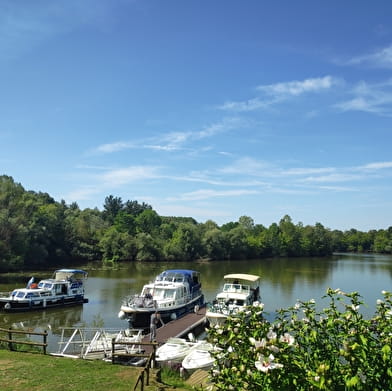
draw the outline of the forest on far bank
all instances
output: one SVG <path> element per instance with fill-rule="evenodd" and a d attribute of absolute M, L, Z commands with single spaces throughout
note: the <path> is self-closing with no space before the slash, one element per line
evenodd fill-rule
<path fill-rule="evenodd" d="M 392 253 L 392 228 L 361 232 L 355 229 L 344 231 L 328 229 L 318 222 L 313 225 L 304 225 L 300 222 L 295 224 L 287 214 L 280 221 L 267 227 L 255 223 L 251 217 L 243 216 L 237 221 L 218 226 L 212 219 L 201 224 L 191 217 L 160 216 L 150 205 L 136 201 L 124 201 L 119 197 L 110 195 L 105 198 L 102 211 L 97 208 L 91 209 L 80 209 L 77 203 L 66 204 L 65 201 L 57 202 L 49 194 L 25 190 L 21 184 L 14 182 L 12 177 L 4 175 L 0 177 L 0 272 L 17 270 L 82 264 L 91 261 L 115 262 L 150 261 L 192 261 L 200 259 L 216 260 L 223 259 L 250 259 L 270 257 L 326 256 L 336 252 L 363 252 Z"/>

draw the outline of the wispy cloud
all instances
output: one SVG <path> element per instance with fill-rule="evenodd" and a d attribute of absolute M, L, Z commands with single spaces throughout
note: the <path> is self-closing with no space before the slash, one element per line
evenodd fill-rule
<path fill-rule="evenodd" d="M 172 151 L 188 149 L 194 148 L 194 142 L 200 140 L 212 137 L 239 128 L 249 125 L 246 120 L 240 118 L 232 117 L 230 118 L 225 118 L 204 127 L 200 130 L 193 131 L 173 132 L 164 133 L 156 137 L 151 137 L 139 140 L 129 141 L 118 141 L 111 143 L 100 145 L 94 148 L 89 154 L 98 154 L 113 153 L 128 149 L 145 149 L 165 151 L 171 152 Z"/>
<path fill-rule="evenodd" d="M 392 168 L 392 161 L 389 161 L 385 162 L 376 162 L 367 164 L 359 167 L 359 169 L 368 170 L 381 170 L 385 169 Z"/>
<path fill-rule="evenodd" d="M 359 83 L 349 92 L 354 98 L 336 104 L 335 107 L 343 111 L 361 111 L 381 115 L 388 116 L 392 115 L 392 78 L 386 81 L 381 83 L 370 84 L 363 81 Z"/>
<path fill-rule="evenodd" d="M 359 56 L 353 57 L 344 63 L 346 65 L 364 65 L 379 68 L 392 68 L 392 45 L 380 49 L 371 53 Z"/>
<path fill-rule="evenodd" d="M 341 83 L 341 81 L 329 75 L 318 78 L 311 78 L 299 81 L 280 82 L 273 84 L 256 86 L 256 91 L 260 92 L 263 96 L 259 97 L 255 97 L 244 101 L 232 101 L 226 102 L 218 108 L 222 110 L 242 112 L 259 110 L 260 109 L 266 109 L 276 104 L 291 98 L 299 96 L 308 93 L 317 93 L 331 89 L 332 87 Z"/>
<path fill-rule="evenodd" d="M 184 200 L 188 201 L 197 200 L 209 199 L 219 197 L 236 197 L 246 195 L 255 194 L 259 193 L 255 190 L 244 189 L 226 190 L 201 189 L 193 192 L 184 193 L 177 197 L 169 198 L 170 201 L 177 200 Z"/>
<path fill-rule="evenodd" d="M 292 96 L 297 96 L 306 93 L 323 91 L 329 89 L 338 83 L 338 80 L 330 76 L 325 76 L 320 78 L 311 78 L 300 81 L 294 81 L 279 83 L 268 85 L 262 85 L 257 87 L 257 91 L 258 90 L 272 96 L 282 98 L 286 98 Z"/>
<path fill-rule="evenodd" d="M 134 144 L 133 144 L 129 142 L 123 142 L 119 141 L 121 142 L 117 142 L 105 144 L 98 146 L 95 150 L 96 153 L 109 153 L 118 152 L 125 149 L 129 149 L 134 147 Z"/>
<path fill-rule="evenodd" d="M 159 172 L 159 168 L 151 166 L 129 166 L 131 167 L 122 168 L 109 171 L 105 173 L 101 176 L 102 183 L 106 186 L 118 186 L 130 183 L 137 181 L 156 178 L 160 177 Z"/>

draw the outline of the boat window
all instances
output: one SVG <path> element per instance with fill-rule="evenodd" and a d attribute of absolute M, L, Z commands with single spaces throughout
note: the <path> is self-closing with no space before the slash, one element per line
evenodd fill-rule
<path fill-rule="evenodd" d="M 30 298 L 39 297 L 39 293 L 35 292 L 30 292 L 26 294 L 26 298 Z"/>
<path fill-rule="evenodd" d="M 41 282 L 38 284 L 38 288 L 52 289 L 52 285 L 51 283 L 47 283 Z"/>
<path fill-rule="evenodd" d="M 17 298 L 24 298 L 25 294 L 24 292 L 17 292 L 16 295 Z"/>

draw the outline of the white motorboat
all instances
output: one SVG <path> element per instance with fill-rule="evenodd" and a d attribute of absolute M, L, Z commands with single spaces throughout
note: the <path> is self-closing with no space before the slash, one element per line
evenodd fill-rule
<path fill-rule="evenodd" d="M 193 341 L 189 341 L 183 338 L 172 337 L 168 339 L 165 343 L 158 348 L 156 352 L 156 361 L 161 363 L 166 362 L 181 362 L 188 353 L 199 345 L 201 344 L 201 342 Z"/>
<path fill-rule="evenodd" d="M 210 325 L 223 324 L 228 316 L 234 316 L 248 306 L 260 300 L 260 292 L 259 283 L 260 277 L 256 275 L 238 273 L 236 274 L 229 274 L 224 276 L 224 283 L 222 291 L 217 294 L 216 298 L 207 310 L 206 317 L 210 324 Z"/>
<path fill-rule="evenodd" d="M 182 366 L 187 372 L 191 372 L 197 369 L 202 369 L 206 370 L 212 367 L 215 359 L 211 353 L 214 347 L 211 343 L 204 341 L 194 348 L 186 355 L 182 361 Z"/>
<path fill-rule="evenodd" d="M 187 313 L 194 311 L 204 304 L 204 296 L 201 289 L 200 273 L 192 270 L 181 270 L 167 270 L 158 275 L 153 282 L 146 284 L 139 295 L 126 297 L 123 301 L 118 315 L 120 319 L 124 319 L 128 320 L 130 328 L 148 328 L 150 324 L 150 319 L 152 314 L 158 310 L 164 323 L 177 318 Z"/>
<path fill-rule="evenodd" d="M 0 310 L 8 312 L 27 311 L 81 304 L 88 302 L 88 299 L 84 297 L 84 282 L 87 278 L 87 272 L 76 269 L 60 269 L 55 271 L 52 278 L 42 280 L 35 284 L 33 276 L 30 280 L 25 288 L 14 289 L 11 293 L 0 295 Z"/>

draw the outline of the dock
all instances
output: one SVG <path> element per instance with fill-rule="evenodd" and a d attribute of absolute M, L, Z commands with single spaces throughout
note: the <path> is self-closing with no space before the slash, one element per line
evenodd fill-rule
<path fill-rule="evenodd" d="M 165 343 L 169 338 L 174 337 L 186 338 L 189 333 L 193 333 L 195 335 L 199 334 L 204 331 L 205 326 L 207 321 L 206 316 L 206 306 L 202 306 L 197 312 L 188 313 L 181 317 L 175 320 L 170 321 L 157 329 L 156 341 L 158 345 Z M 143 342 L 150 342 L 150 334 L 148 334 L 143 337 Z"/>

